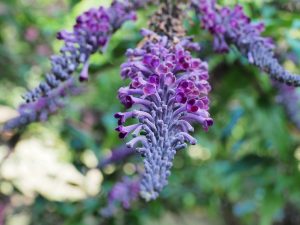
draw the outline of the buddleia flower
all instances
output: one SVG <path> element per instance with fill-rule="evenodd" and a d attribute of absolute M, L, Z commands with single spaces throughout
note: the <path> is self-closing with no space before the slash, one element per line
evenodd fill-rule
<path fill-rule="evenodd" d="M 120 88 L 118 96 L 121 102 L 127 109 L 133 108 L 129 111 L 114 114 L 118 121 L 119 126 L 115 129 L 119 132 L 119 138 L 127 138 L 130 134 L 133 138 L 127 143 L 128 147 L 133 148 L 144 157 L 144 173 L 141 178 L 140 185 L 141 196 L 147 200 L 154 199 L 158 197 L 160 191 L 167 185 L 173 160 L 175 155 L 178 150 L 186 148 L 187 144 L 196 144 L 196 140 L 190 133 L 194 131 L 193 124 L 200 124 L 206 131 L 214 123 L 208 112 L 209 106 L 209 100 L 207 96 L 211 88 L 208 82 L 208 66 L 206 62 L 192 56 L 188 48 L 199 51 L 199 47 L 188 38 L 170 40 L 165 36 L 160 36 L 148 30 L 143 30 L 142 33 L 147 39 L 141 48 L 129 49 L 126 54 L 128 60 L 121 65 L 121 78 L 130 80 L 129 86 Z M 136 123 L 132 124 L 125 123 L 130 118 L 136 118 Z"/>
<path fill-rule="evenodd" d="M 51 57 L 51 70 L 46 76 L 45 82 L 42 82 L 38 87 L 27 93 L 24 97 L 27 103 L 35 101 L 39 98 L 47 95 L 49 91 L 57 87 L 71 76 L 77 70 L 82 66 L 79 78 L 80 81 L 84 81 L 88 80 L 89 59 L 91 55 L 99 51 L 103 51 L 107 45 L 112 33 L 116 30 L 126 21 L 135 19 L 135 14 L 133 10 L 125 4 L 115 0 L 107 10 L 103 7 L 93 8 L 85 12 L 77 17 L 75 25 L 73 26 L 73 30 L 69 32 L 64 30 L 57 34 L 57 38 L 64 41 L 64 45 L 60 50 L 60 54 Z"/>
<path fill-rule="evenodd" d="M 129 20 L 136 20 L 135 9 L 144 6 L 150 0 L 128 0 L 126 1 L 114 1 L 109 8 L 100 7 L 91 9 L 78 16 L 72 31 L 62 31 L 57 34 L 57 38 L 64 41 L 64 45 L 60 50 L 60 54 L 51 56 L 51 69 L 44 82 L 40 83 L 38 87 L 30 91 L 23 96 L 26 102 L 19 107 L 19 116 L 8 122 L 5 126 L 5 130 L 9 130 L 22 127 L 37 121 L 45 121 L 48 117 L 62 107 L 66 96 L 69 92 L 70 84 L 74 82 L 73 74 L 80 69 L 79 80 L 82 82 L 88 80 L 89 57 L 96 52 L 103 52 L 107 45 L 112 34 L 125 22 Z M 61 93 L 65 93 L 62 97 Z"/>
<path fill-rule="evenodd" d="M 250 63 L 255 65 L 270 75 L 271 78 L 290 85 L 296 86 L 300 86 L 300 76 L 287 71 L 281 66 L 276 58 L 275 58 L 273 49 L 274 47 L 272 40 L 270 38 L 264 37 L 260 34 L 264 31 L 264 24 L 262 23 L 254 24 L 248 16 L 244 12 L 242 6 L 237 5 L 232 9 L 228 7 L 216 7 L 216 0 L 193 0 L 192 4 L 196 11 L 201 21 L 202 27 L 210 32 L 214 35 L 214 47 L 217 52 L 223 53 L 228 51 L 230 45 L 234 45 L 247 58 Z"/>

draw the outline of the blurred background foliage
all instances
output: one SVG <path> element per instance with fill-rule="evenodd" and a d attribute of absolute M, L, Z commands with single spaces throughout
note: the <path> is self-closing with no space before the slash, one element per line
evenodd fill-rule
<path fill-rule="evenodd" d="M 206 133 L 198 128 L 195 133 L 199 144 L 177 154 L 169 184 L 158 200 L 148 203 L 142 201 L 136 202 L 130 211 L 120 211 L 112 218 L 103 218 L 99 212 L 107 203 L 107 194 L 114 183 L 121 179 L 122 175 L 133 175 L 136 169 L 134 164 L 141 159 L 133 156 L 125 162 L 97 169 L 98 162 L 122 144 L 114 130 L 116 122 L 112 115 L 123 108 L 116 98 L 117 89 L 124 84 L 119 75 L 119 66 L 124 59 L 123 53 L 127 48 L 135 46 L 140 40 L 139 29 L 146 26 L 148 16 L 156 9 L 148 8 L 139 12 L 139 18 L 136 23 L 128 22 L 114 35 L 105 54 L 93 56 L 91 70 L 91 79 L 85 86 L 85 92 L 79 96 L 70 98 L 67 105 L 59 114 L 42 124 L 33 124 L 21 131 L 8 144 L 3 136 L 0 145 L 0 224 L 11 225 L 51 225 L 55 224 L 70 225 L 130 224 L 191 225 L 254 225 L 300 225 L 300 133 L 290 121 L 282 106 L 277 103 L 277 93 L 267 76 L 251 66 L 233 49 L 229 55 L 217 55 L 212 52 L 211 38 L 208 33 L 199 29 L 199 24 L 191 13 L 191 20 L 185 22 L 189 34 L 196 35 L 196 40 L 201 43 L 202 50 L 199 56 L 209 62 L 213 90 L 211 96 L 212 103 L 211 112 L 216 124 Z M 17 114 L 15 110 L 22 100 L 20 96 L 29 88 L 36 86 L 50 66 L 48 58 L 52 53 L 57 52 L 62 44 L 55 39 L 56 31 L 63 29 L 70 29 L 76 16 L 92 6 L 109 5 L 110 1 L 104 0 L 1 0 L 0 5 L 0 83 L 0 124 Z M 233 5 L 238 2 L 245 7 L 247 14 L 256 20 L 264 20 L 267 28 L 265 34 L 275 39 L 277 44 L 276 54 L 287 69 L 299 73 L 300 41 L 300 19 L 299 12 L 287 11 L 282 5 L 287 2 L 276 1 L 244 0 L 237 1 L 223 0 L 219 3 Z"/>

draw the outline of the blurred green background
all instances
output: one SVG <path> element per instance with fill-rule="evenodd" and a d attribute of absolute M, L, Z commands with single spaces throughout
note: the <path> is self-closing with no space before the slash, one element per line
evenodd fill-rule
<path fill-rule="evenodd" d="M 134 163 L 142 161 L 138 156 L 117 165 L 110 165 L 100 170 L 96 168 L 99 161 L 110 154 L 111 150 L 122 144 L 114 130 L 117 121 L 113 118 L 114 113 L 123 109 L 116 96 L 118 88 L 126 83 L 119 78 L 119 66 L 125 59 L 123 55 L 125 50 L 136 45 L 140 40 L 139 29 L 146 26 L 148 17 L 156 8 L 149 8 L 139 11 L 139 18 L 136 23 L 128 22 L 113 36 L 105 55 L 96 55 L 92 58 L 91 79 L 85 86 L 85 92 L 79 96 L 70 98 L 66 107 L 58 114 L 45 123 L 33 124 L 18 133 L 11 147 L 3 137 L 0 146 L 0 224 L 11 225 L 98 225 L 103 224 L 136 225 L 209 225 L 300 225 L 300 133 L 290 121 L 282 106 L 276 102 L 276 92 L 267 76 L 248 64 L 234 48 L 229 55 L 217 55 L 212 52 L 211 37 L 208 33 L 199 29 L 199 24 L 192 13 L 190 20 L 185 22 L 189 34 L 196 36 L 196 40 L 201 43 L 202 51 L 198 56 L 209 62 L 211 76 L 210 81 L 213 88 L 211 95 L 211 114 L 215 121 L 214 126 L 207 133 L 198 127 L 195 134 L 199 144 L 178 153 L 174 165 L 168 186 L 164 190 L 158 200 L 148 203 L 137 201 L 128 212 L 121 209 L 113 218 L 103 218 L 99 212 L 107 203 L 107 194 L 114 183 L 125 175 L 131 176 L 135 171 Z M 15 110 L 22 101 L 20 96 L 28 89 L 36 86 L 50 67 L 48 57 L 57 52 L 62 44 L 55 39 L 56 32 L 62 29 L 71 29 L 75 17 L 92 6 L 109 5 L 110 1 L 100 0 L 1 0 L 0 8 L 0 124 L 17 114 Z M 219 3 L 232 5 L 238 2 L 245 6 L 247 14 L 256 20 L 264 20 L 267 27 L 265 34 L 274 38 L 277 44 L 276 53 L 287 70 L 300 73 L 299 59 L 300 55 L 300 13 L 287 11 L 281 7 L 282 1 L 234 1 L 224 0 Z"/>

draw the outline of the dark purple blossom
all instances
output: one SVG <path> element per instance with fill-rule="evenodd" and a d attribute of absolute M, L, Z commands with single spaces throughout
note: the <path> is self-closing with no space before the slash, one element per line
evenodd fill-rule
<path fill-rule="evenodd" d="M 123 208 L 127 210 L 131 207 L 132 203 L 138 199 L 139 195 L 140 188 L 139 185 L 139 180 L 136 178 L 123 177 L 122 181 L 118 182 L 113 186 L 108 195 L 108 205 L 104 208 L 101 210 L 101 214 L 106 217 L 110 217 L 116 213 L 119 205 Z"/>
<path fill-rule="evenodd" d="M 193 6 L 201 19 L 202 27 L 210 31 L 214 36 L 214 47 L 217 52 L 223 53 L 229 51 L 229 45 L 235 45 L 242 54 L 247 57 L 250 63 L 256 65 L 262 70 L 269 74 L 272 79 L 294 86 L 300 86 L 300 76 L 291 73 L 287 71 L 281 66 L 276 58 L 275 58 L 273 50 L 274 46 L 270 38 L 262 37 L 261 34 L 264 30 L 264 23 L 253 24 L 250 19 L 244 12 L 242 6 L 237 5 L 232 9 L 225 7 L 216 8 L 216 0 L 193 0 Z"/>
<path fill-rule="evenodd" d="M 163 188 L 167 183 L 167 179 L 170 174 L 173 159 L 177 151 L 186 147 L 186 143 L 196 144 L 196 140 L 188 133 L 194 130 L 192 122 L 198 123 L 206 130 L 214 123 L 208 112 L 209 102 L 207 95 L 211 89 L 207 80 L 208 76 L 207 64 L 199 59 L 193 58 L 188 48 L 199 50 L 199 46 L 192 43 L 190 39 L 177 40 L 173 41 L 164 36 L 160 36 L 148 30 L 143 30 L 142 34 L 149 38 L 141 48 L 127 50 L 128 61 L 121 65 L 121 77 L 132 80 L 128 87 L 119 88 L 119 98 L 126 108 L 136 107 L 132 112 L 118 113 L 115 116 L 118 120 L 119 125 L 117 129 L 121 138 L 125 138 L 132 133 L 133 139 L 127 143 L 128 147 L 133 148 L 137 147 L 137 151 L 144 157 L 144 173 L 141 179 L 141 196 L 148 200 L 155 199 Z M 127 118 L 135 118 L 139 121 L 133 125 L 124 125 Z"/>

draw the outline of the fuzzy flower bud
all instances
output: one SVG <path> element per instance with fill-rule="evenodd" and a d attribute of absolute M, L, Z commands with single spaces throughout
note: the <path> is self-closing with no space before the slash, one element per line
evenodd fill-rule
<path fill-rule="evenodd" d="M 118 113 L 114 116 L 119 119 L 117 130 L 121 139 L 132 134 L 133 139 L 127 143 L 128 147 L 135 148 L 144 158 L 144 173 L 141 180 L 141 196 L 148 200 L 157 198 L 159 193 L 167 183 L 168 178 L 174 157 L 177 151 L 186 147 L 187 143 L 196 144 L 196 139 L 192 137 L 189 133 L 193 131 L 192 123 L 198 123 L 206 130 L 214 123 L 208 112 L 209 102 L 207 95 L 211 89 L 208 80 L 208 67 L 206 63 L 192 56 L 188 49 L 191 46 L 195 47 L 188 38 L 180 41 L 171 41 L 167 37 L 158 35 L 150 31 L 143 30 L 142 34 L 149 37 L 141 49 L 136 49 L 127 51 L 128 61 L 121 65 L 121 74 L 122 78 L 132 80 L 128 87 L 119 88 L 119 98 L 121 102 L 127 108 L 135 108 L 130 112 Z M 136 118 L 138 123 L 131 125 L 125 125 L 127 118 Z"/>

